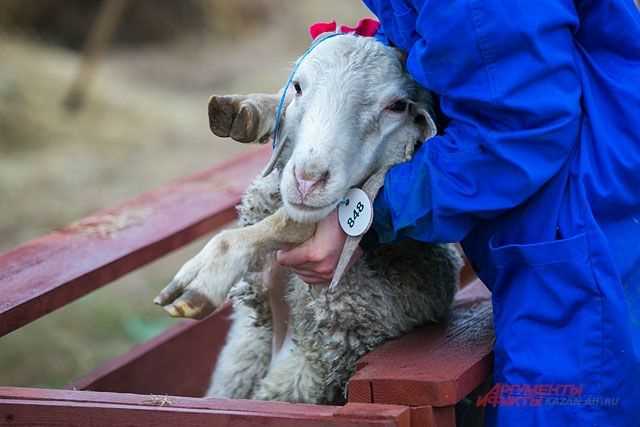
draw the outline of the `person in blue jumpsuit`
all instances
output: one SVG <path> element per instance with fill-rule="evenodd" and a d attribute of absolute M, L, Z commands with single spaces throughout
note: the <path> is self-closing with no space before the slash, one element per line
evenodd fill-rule
<path fill-rule="evenodd" d="M 407 52 L 407 69 L 417 82 L 438 95 L 440 110 L 450 120 L 442 133 L 421 146 L 412 160 L 391 169 L 374 204 L 374 238 L 384 244 L 407 238 L 430 242 L 460 242 L 478 275 L 492 291 L 496 335 L 494 383 L 521 385 L 575 385 L 582 388 L 582 403 L 488 407 L 487 424 L 493 426 L 640 426 L 640 15 L 633 0 L 543 0 L 524 2 L 513 0 L 363 0 L 382 23 L 377 38 Z M 326 280 L 317 257 L 311 260 L 301 248 L 277 254 L 281 263 L 295 268 L 310 283 Z M 323 263 L 335 266 L 340 247 L 329 249 Z M 333 222 L 318 229 L 320 234 L 339 227 Z"/>

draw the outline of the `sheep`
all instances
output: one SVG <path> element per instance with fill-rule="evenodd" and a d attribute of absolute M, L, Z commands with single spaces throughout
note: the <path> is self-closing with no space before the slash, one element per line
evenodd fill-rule
<path fill-rule="evenodd" d="M 370 176 L 383 174 L 392 165 L 407 160 L 418 145 L 435 134 L 430 94 L 415 83 L 404 70 L 401 52 L 372 38 L 346 34 L 322 41 L 301 63 L 290 86 L 283 88 L 285 106 L 278 148 L 269 168 L 250 185 L 238 207 L 240 227 L 223 231 L 212 238 L 201 251 L 178 271 L 173 281 L 153 300 L 174 317 L 202 318 L 230 300 L 234 306 L 233 321 L 226 343 L 219 357 L 207 396 L 312 403 L 333 403 L 343 399 L 349 377 L 353 374 L 358 358 L 385 342 L 423 324 L 445 320 L 457 285 L 462 260 L 453 244 L 427 244 L 407 239 L 395 245 L 383 245 L 367 253 L 349 268 L 334 289 L 308 284 L 275 262 L 275 250 L 307 241 L 315 231 L 316 223 L 330 214 L 350 188 L 364 184 Z M 209 104 L 210 126 L 215 134 L 242 142 L 265 143 L 273 138 L 274 114 L 281 95 L 255 94 L 211 97 Z"/>

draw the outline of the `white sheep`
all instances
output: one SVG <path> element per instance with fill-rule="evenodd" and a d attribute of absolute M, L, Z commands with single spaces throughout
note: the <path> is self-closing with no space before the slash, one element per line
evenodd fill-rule
<path fill-rule="evenodd" d="M 351 187 L 360 186 L 371 176 L 409 158 L 416 146 L 436 132 L 430 115 L 432 98 L 405 73 L 400 52 L 366 36 L 343 35 L 324 40 L 303 60 L 285 94 L 286 108 L 281 128 L 280 153 L 270 174 L 258 177 L 248 189 L 238 209 L 241 227 L 220 232 L 201 251 L 181 268 L 172 282 L 154 301 L 173 316 L 201 318 L 230 299 L 234 306 L 234 318 L 227 342 L 219 358 L 208 395 L 232 398 L 246 398 L 327 404 L 341 399 L 358 358 L 382 343 L 427 322 L 438 322 L 446 316 L 455 290 L 462 260 L 452 245 L 431 245 L 409 240 L 377 248 L 358 260 L 344 275 L 335 289 L 309 285 L 274 263 L 275 250 L 307 240 L 314 232 L 316 223 L 331 212 Z M 209 108 L 211 128 L 218 136 L 230 136 L 241 142 L 264 142 L 270 140 L 279 95 L 211 97 Z"/>

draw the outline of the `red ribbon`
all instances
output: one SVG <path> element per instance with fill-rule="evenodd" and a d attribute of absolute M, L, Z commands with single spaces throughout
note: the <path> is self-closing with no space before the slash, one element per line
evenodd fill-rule
<path fill-rule="evenodd" d="M 312 24 L 309 28 L 309 33 L 312 39 L 314 40 L 320 35 L 327 32 L 334 32 L 338 31 L 344 33 L 352 33 L 360 36 L 371 37 L 375 35 L 381 25 L 377 20 L 370 18 L 364 18 L 359 20 L 355 27 L 350 27 L 345 25 L 341 25 L 338 30 L 336 21 L 324 22 L 319 22 Z"/>

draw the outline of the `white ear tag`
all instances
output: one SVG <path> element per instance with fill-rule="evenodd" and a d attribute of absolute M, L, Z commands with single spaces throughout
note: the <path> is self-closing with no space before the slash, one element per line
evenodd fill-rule
<path fill-rule="evenodd" d="M 365 234 L 371 226 L 373 218 L 373 210 L 372 203 L 367 194 L 362 190 L 358 188 L 352 188 L 347 194 L 344 200 L 338 207 L 338 220 L 342 229 L 347 235 L 355 237 Z"/>

